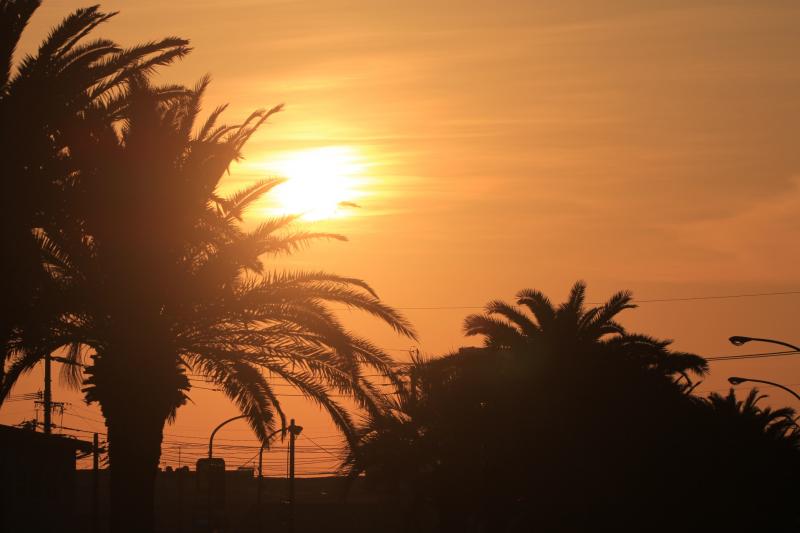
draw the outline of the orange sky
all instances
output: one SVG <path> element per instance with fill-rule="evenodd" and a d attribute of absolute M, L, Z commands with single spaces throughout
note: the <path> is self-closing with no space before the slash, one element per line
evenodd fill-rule
<path fill-rule="evenodd" d="M 578 277 L 589 282 L 590 301 L 601 301 L 617 289 L 628 288 L 644 299 L 798 290 L 800 167 L 797 127 L 800 120 L 800 5 L 790 1 L 557 2 L 252 0 L 161 2 L 105 2 L 102 7 L 122 13 L 96 33 L 126 44 L 172 35 L 190 38 L 195 49 L 187 59 L 163 72 L 163 80 L 191 83 L 206 72 L 215 78 L 206 100 L 207 109 L 228 101 L 230 121 L 256 108 L 285 102 L 288 107 L 245 148 L 246 161 L 235 169 L 226 186 L 242 185 L 276 161 L 302 149 L 345 149 L 359 158 L 357 210 L 351 215 L 314 223 L 350 236 L 350 243 L 323 243 L 278 264 L 284 268 L 320 268 L 369 280 L 388 303 L 401 307 L 478 306 L 493 298 L 511 299 L 518 289 L 535 286 L 559 301 Z M 677 347 L 707 355 L 768 350 L 769 346 L 734 348 L 725 341 L 732 333 L 800 341 L 796 326 L 800 295 L 643 305 L 623 318 L 629 328 L 676 340 Z M 460 324 L 469 309 L 405 311 L 420 332 L 423 352 L 438 354 L 465 344 Z M 800 360 L 778 359 L 719 363 L 701 389 L 721 389 L 731 373 L 800 384 Z M 184 408 L 170 434 L 200 436 L 235 409 L 211 391 L 193 391 L 194 405 Z M 49 1 L 40 9 L 26 34 L 25 48 L 33 47 L 54 23 L 80 2 Z M 352 325 L 402 358 L 409 344 L 373 321 L 352 317 Z M 309 436 L 329 437 L 334 432 L 315 408 L 286 399 Z M 4 406 L 0 421 L 15 423 L 31 414 L 29 402 Z M 75 394 L 57 391 L 77 407 L 71 412 L 95 418 Z M 40 388 L 35 373 L 15 390 L 15 395 Z M 64 424 L 82 428 L 100 427 L 87 420 L 65 417 Z M 247 436 L 245 425 L 231 427 L 231 435 Z"/>

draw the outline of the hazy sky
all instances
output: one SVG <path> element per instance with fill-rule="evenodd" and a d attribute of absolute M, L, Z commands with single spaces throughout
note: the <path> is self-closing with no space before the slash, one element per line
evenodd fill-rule
<path fill-rule="evenodd" d="M 228 119 L 239 119 L 255 108 L 285 102 L 288 107 L 245 148 L 246 162 L 234 169 L 227 186 L 243 185 L 281 157 L 297 157 L 303 150 L 331 148 L 355 155 L 359 169 L 352 198 L 362 205 L 353 215 L 315 223 L 350 236 L 350 243 L 321 244 L 279 264 L 291 268 L 320 268 L 369 280 L 389 303 L 400 307 L 479 306 L 494 298 L 511 299 L 520 288 L 536 287 L 560 301 L 576 278 L 588 281 L 591 302 L 627 287 L 644 299 L 798 290 L 800 219 L 800 55 L 800 3 L 788 1 L 571 2 L 567 1 L 209 1 L 139 2 L 104 2 L 103 8 L 122 12 L 96 32 L 126 45 L 173 34 L 191 39 L 195 51 L 181 63 L 162 71 L 162 80 L 190 83 L 206 72 L 214 77 L 205 108 L 229 101 Z M 800 342 L 796 327 L 800 295 L 757 298 L 644 304 L 622 321 L 633 329 L 676 340 L 678 348 L 710 355 L 769 350 L 769 346 L 734 348 L 725 341 L 732 334 L 758 335 Z M 406 311 L 420 332 L 422 350 L 436 355 L 464 344 L 460 324 L 469 309 L 411 310 Z M 722 388 L 731 373 L 800 384 L 800 360 L 786 358 L 718 364 L 701 389 Z M 211 392 L 197 391 L 171 432 L 201 435 L 234 409 Z M 34 46 L 60 17 L 83 3 L 47 0 L 26 33 L 26 48 Z M 371 321 L 352 318 L 353 325 L 403 358 L 408 343 Z M 313 436 L 333 433 L 314 408 L 294 408 Z M 9 404 L 0 419 L 15 422 L 30 412 L 29 405 Z M 20 384 L 17 393 L 38 389 L 38 380 Z"/>

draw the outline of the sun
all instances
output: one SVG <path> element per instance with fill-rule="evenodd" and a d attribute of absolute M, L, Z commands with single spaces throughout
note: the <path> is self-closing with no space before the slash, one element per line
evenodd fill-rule
<path fill-rule="evenodd" d="M 276 204 L 271 211 L 281 214 L 296 214 L 306 220 L 313 221 L 341 217 L 358 205 L 356 203 L 362 193 L 358 187 L 366 180 L 364 174 L 366 166 L 364 159 L 355 148 L 344 146 L 331 146 L 287 152 L 264 163 L 265 169 L 287 180 L 275 188 L 271 194 L 271 203 Z"/>

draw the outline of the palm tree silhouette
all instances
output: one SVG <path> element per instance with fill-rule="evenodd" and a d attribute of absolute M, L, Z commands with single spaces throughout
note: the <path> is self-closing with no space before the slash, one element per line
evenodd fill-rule
<path fill-rule="evenodd" d="M 709 516 L 719 517 L 720 526 L 732 530 L 795 531 L 800 525 L 800 516 L 795 505 L 798 495 L 797 476 L 800 471 L 800 437 L 794 409 L 763 407 L 758 404 L 766 397 L 754 388 L 741 400 L 732 388 L 726 395 L 714 393 L 701 400 L 700 406 L 705 412 L 698 422 L 694 437 L 705 459 L 694 472 L 695 479 L 714 479 L 714 490 L 704 493 L 703 505 Z"/>
<path fill-rule="evenodd" d="M 71 345 L 70 357 L 79 363 L 85 346 L 94 350 L 84 384 L 87 401 L 98 402 L 107 423 L 111 472 L 111 517 L 114 531 L 151 531 L 153 526 L 153 489 L 164 425 L 186 400 L 193 373 L 215 384 L 239 407 L 260 439 L 286 422 L 279 395 L 265 375 L 280 378 L 323 407 L 351 443 L 355 439 L 352 415 L 331 394 L 346 394 L 371 413 L 383 409 L 384 397 L 363 374 L 364 367 L 393 379 L 391 358 L 372 343 L 349 332 L 327 305 L 333 303 L 368 312 L 413 339 L 413 328 L 396 311 L 382 303 L 371 287 L 361 280 L 320 272 L 284 272 L 267 270 L 262 259 L 295 251 L 318 239 L 344 239 L 338 235 L 294 230 L 295 216 L 272 218 L 248 232 L 241 227 L 242 212 L 281 181 L 269 178 L 225 198 L 216 192 L 221 178 L 249 138 L 281 106 L 254 113 L 240 125 L 217 125 L 224 106 L 215 109 L 199 129 L 194 125 L 208 78 L 193 88 L 151 86 L 142 76 L 128 79 L 118 128 L 104 120 L 112 110 L 105 108 L 86 114 L 83 126 L 92 130 L 93 143 L 74 147 L 72 157 L 81 165 L 79 214 L 86 234 L 80 241 L 47 236 L 48 272 L 60 283 L 61 299 L 69 305 L 47 338 L 47 349 Z M 13 379 L 31 365 L 32 359 L 18 359 L 8 376 Z"/>
<path fill-rule="evenodd" d="M 632 481 L 646 468 L 657 486 L 661 481 L 654 463 L 665 471 L 688 455 L 678 446 L 689 433 L 681 425 L 698 401 L 689 394 L 692 374 L 702 375 L 708 369 L 705 360 L 694 354 L 669 351 L 670 342 L 628 332 L 615 320 L 620 312 L 633 307 L 630 292 L 619 292 L 603 305 L 586 309 L 584 283 L 575 283 L 566 302 L 557 307 L 539 290 L 520 290 L 515 306 L 499 301 L 489 302 L 484 313 L 465 318 L 465 333 L 484 337 L 484 346 L 469 348 L 431 360 L 414 359 L 406 369 L 388 410 L 376 417 L 370 416 L 360 430 L 360 445 L 347 457 L 342 468 L 353 476 L 364 471 L 370 479 L 400 493 L 413 509 L 432 503 L 445 531 L 499 531 L 512 518 L 544 530 L 585 531 L 592 520 L 635 520 L 629 509 L 622 509 L 620 501 L 636 496 Z M 664 450 L 669 439 L 674 439 L 680 452 L 668 460 L 651 462 L 647 454 L 654 441 Z"/>
<path fill-rule="evenodd" d="M 541 291 L 530 289 L 521 290 L 516 296 L 516 306 L 497 300 L 488 303 L 484 314 L 472 314 L 465 319 L 464 330 L 468 336 L 483 336 L 485 347 L 507 349 L 546 356 L 556 354 L 560 357 L 579 356 L 590 353 L 611 353 L 615 356 L 634 360 L 645 366 L 659 371 L 666 375 L 676 375 L 691 383 L 688 375 L 692 373 L 702 376 L 708 371 L 707 360 L 694 354 L 669 350 L 672 341 L 659 340 L 649 336 L 629 333 L 616 321 L 616 316 L 624 310 L 635 308 L 630 291 L 619 291 L 601 306 L 585 308 L 586 283 L 579 281 L 574 284 L 566 301 L 557 307 Z"/>
<path fill-rule="evenodd" d="M 762 408 L 757 404 L 767 396 L 760 395 L 757 388 L 752 388 L 744 400 L 738 399 L 733 388 L 724 396 L 714 392 L 704 399 L 706 405 L 721 424 L 729 424 L 741 432 L 754 436 L 763 436 L 772 441 L 783 442 L 794 448 L 800 448 L 800 431 L 795 420 L 795 410 L 788 407 L 773 409 L 769 407 Z"/>
<path fill-rule="evenodd" d="M 74 11 L 54 28 L 35 54 L 25 56 L 14 69 L 13 55 L 24 29 L 41 2 L 37 0 L 0 0 L 0 141 L 3 186 L 1 213 L 4 250 L 8 251 L 0 291 L 0 339 L 4 359 L 22 357 L 41 358 L 37 341 L 48 328 L 49 297 L 49 276 L 43 265 L 42 246 L 47 246 L 47 235 L 71 233 L 79 239 L 79 221 L 75 220 L 70 207 L 77 169 L 68 148 L 78 142 L 86 130 L 76 129 L 77 118 L 87 113 L 113 109 L 112 102 L 119 102 L 120 90 L 129 78 L 170 63 L 188 52 L 188 41 L 172 37 L 124 49 L 108 39 L 86 40 L 96 27 L 113 17 L 115 13 L 102 13 L 97 6 Z M 1 379 L 5 365 L 0 365 Z M 28 342 L 22 342 L 27 331 Z"/>

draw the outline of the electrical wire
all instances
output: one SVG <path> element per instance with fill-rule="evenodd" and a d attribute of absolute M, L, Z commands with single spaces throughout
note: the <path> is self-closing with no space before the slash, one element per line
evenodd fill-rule
<path fill-rule="evenodd" d="M 784 291 L 715 295 L 709 295 L 686 297 L 658 298 L 632 299 L 632 303 L 638 304 L 643 303 L 662 303 L 715 300 L 735 299 L 761 297 L 792 295 L 800 295 L 800 290 L 786 290 Z M 399 310 L 461 310 L 482 309 L 486 306 L 468 305 L 434 305 L 430 306 L 398 306 L 393 308 Z M 602 305 L 606 302 L 587 302 L 588 305 Z M 350 310 L 347 308 L 337 308 L 334 310 Z"/>
<path fill-rule="evenodd" d="M 757 359 L 777 357 L 800 354 L 800 352 L 793 350 L 786 351 L 767 352 L 744 354 L 736 354 L 713 356 L 705 357 L 706 360 L 711 362 L 720 361 L 725 361 L 747 359 Z"/>
<path fill-rule="evenodd" d="M 301 438 L 302 437 L 311 442 L 318 448 L 329 455 L 335 458 L 339 459 L 341 458 L 320 445 L 312 439 L 309 437 L 301 434 Z"/>
<path fill-rule="evenodd" d="M 733 386 L 723 389 L 710 389 L 696 390 L 695 393 L 723 392 L 727 392 L 734 387 Z M 753 389 L 758 388 L 758 384 L 753 386 L 738 387 L 733 390 L 745 390 L 749 391 Z M 783 386 L 791 388 L 792 387 L 796 387 L 800 386 L 800 383 L 793 383 L 789 384 L 783 384 Z"/>

